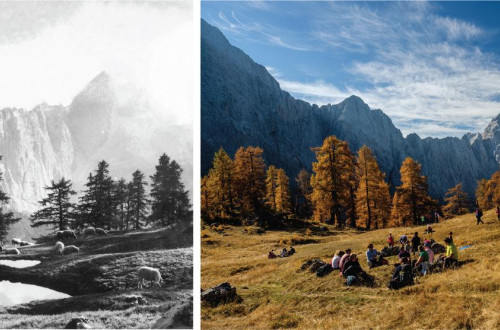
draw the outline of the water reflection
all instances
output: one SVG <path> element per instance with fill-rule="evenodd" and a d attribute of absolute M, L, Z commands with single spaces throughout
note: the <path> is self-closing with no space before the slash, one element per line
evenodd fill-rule
<path fill-rule="evenodd" d="M 40 261 L 38 260 L 0 260 L 0 265 L 3 265 L 15 268 L 25 268 L 34 266 L 40 263 Z"/>
<path fill-rule="evenodd" d="M 21 283 L 12 283 L 8 281 L 0 281 L 0 305 L 7 306 L 30 302 L 34 300 L 57 299 L 65 298 L 70 297 L 69 295 L 46 288 L 34 285 L 27 284 Z"/>

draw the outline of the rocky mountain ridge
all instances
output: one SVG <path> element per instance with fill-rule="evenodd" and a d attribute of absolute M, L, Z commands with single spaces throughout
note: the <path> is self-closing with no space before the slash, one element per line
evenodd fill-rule
<path fill-rule="evenodd" d="M 201 27 L 201 121 L 202 125 L 201 140 L 201 166 L 203 175 L 207 173 L 215 152 L 222 147 L 233 156 L 238 147 L 251 145 L 263 147 L 266 163 L 284 168 L 292 180 L 303 167 L 310 171 L 314 155 L 310 148 L 321 145 L 325 137 L 334 135 L 348 142 L 351 149 L 355 153 L 364 143 L 373 150 L 382 169 L 393 188 L 400 183 L 400 167 L 403 160 L 409 156 L 420 162 L 424 173 L 428 176 L 430 194 L 441 200 L 446 190 L 461 182 L 468 193 L 473 195 L 477 180 L 488 177 L 499 168 L 500 154 L 500 116 L 494 119 L 482 134 L 467 134 L 461 138 L 421 138 L 416 134 L 410 134 L 405 138 L 388 117 L 380 109 L 373 110 L 357 96 L 352 96 L 338 104 L 319 107 L 294 98 L 280 88 L 279 84 L 267 71 L 264 66 L 257 64 L 244 52 L 230 44 L 219 30 L 202 20 Z"/>

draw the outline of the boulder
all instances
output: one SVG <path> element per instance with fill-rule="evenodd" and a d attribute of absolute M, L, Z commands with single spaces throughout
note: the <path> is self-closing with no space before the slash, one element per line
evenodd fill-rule
<path fill-rule="evenodd" d="M 310 272 L 316 272 L 320 267 L 325 265 L 326 263 L 323 261 L 318 259 L 314 259 L 312 263 L 309 268 Z"/>
<path fill-rule="evenodd" d="M 201 301 L 210 305 L 214 307 L 223 304 L 235 301 L 242 300 L 236 293 L 236 288 L 231 286 L 228 282 L 224 282 L 214 287 L 204 291 L 201 294 Z"/>
<path fill-rule="evenodd" d="M 438 243 L 435 243 L 431 245 L 431 249 L 433 250 L 434 254 L 438 254 L 446 252 L 446 247 Z"/>

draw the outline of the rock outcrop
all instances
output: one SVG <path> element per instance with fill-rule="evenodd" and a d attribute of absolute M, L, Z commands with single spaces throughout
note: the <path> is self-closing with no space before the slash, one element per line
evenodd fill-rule
<path fill-rule="evenodd" d="M 372 149 L 392 188 L 400 184 L 400 167 L 404 159 L 409 156 L 420 162 L 424 174 L 428 176 L 430 193 L 436 198 L 442 199 L 446 190 L 461 182 L 469 195 L 474 193 L 477 179 L 489 177 L 497 169 L 500 158 L 500 116 L 494 119 L 482 134 L 466 134 L 463 138 L 421 139 L 417 134 L 410 134 L 405 138 L 388 117 L 380 110 L 373 110 L 358 97 L 352 96 L 338 104 L 319 107 L 294 98 L 280 88 L 279 84 L 262 65 L 257 64 L 241 50 L 231 45 L 218 29 L 202 20 L 201 27 L 201 167 L 203 175 L 207 173 L 215 152 L 222 147 L 232 156 L 239 146 L 262 146 L 266 163 L 284 168 L 293 182 L 299 171 L 304 168 L 310 171 L 314 156 L 311 147 L 320 146 L 327 136 L 334 135 L 348 142 L 351 149 L 355 153 L 364 143 Z"/>

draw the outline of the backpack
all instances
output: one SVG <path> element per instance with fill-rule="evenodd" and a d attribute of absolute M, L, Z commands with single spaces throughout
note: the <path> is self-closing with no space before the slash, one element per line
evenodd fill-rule
<path fill-rule="evenodd" d="M 351 286 L 355 285 L 359 282 L 358 277 L 350 275 L 352 276 L 348 276 L 346 280 L 346 284 L 347 286 Z"/>
<path fill-rule="evenodd" d="M 331 264 L 326 264 L 322 266 L 321 266 L 317 269 L 316 274 L 318 277 L 322 277 L 326 275 L 327 275 L 333 271 Z"/>

